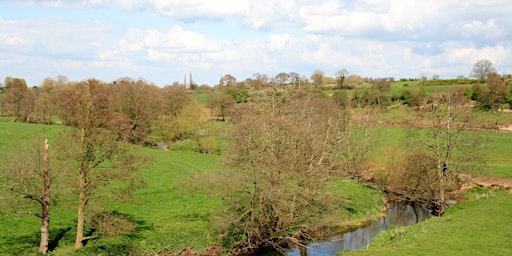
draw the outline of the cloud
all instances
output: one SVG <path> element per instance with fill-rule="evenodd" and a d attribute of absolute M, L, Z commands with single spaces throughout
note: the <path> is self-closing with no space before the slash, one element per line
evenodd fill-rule
<path fill-rule="evenodd" d="M 147 60 L 152 62 L 165 61 L 175 61 L 181 63 L 186 60 L 181 57 L 190 54 L 195 54 L 200 56 L 205 53 L 219 51 L 220 47 L 217 43 L 209 39 L 204 35 L 195 31 L 189 31 L 178 25 L 174 25 L 166 33 L 155 29 L 150 29 L 144 30 L 133 28 L 128 30 L 126 34 L 120 39 L 119 44 L 123 54 L 134 57 L 141 56 Z M 191 58 L 187 57 L 188 61 Z"/>
<path fill-rule="evenodd" d="M 252 0 L 82 0 L 20 0 L 0 3 L 1 8 L 9 11 L 9 18 L 0 18 L 0 61 L 0 71 L 15 72 L 34 66 L 33 74 L 64 71 L 74 74 L 103 75 L 107 77 L 133 75 L 147 77 L 155 76 L 159 84 L 169 83 L 168 79 L 182 80 L 183 73 L 197 72 L 196 79 L 203 77 L 210 83 L 215 83 L 221 75 L 229 73 L 241 78 L 250 77 L 257 72 L 272 74 L 294 71 L 308 76 L 317 68 L 332 76 L 337 69 L 345 68 L 354 74 L 377 77 L 385 76 L 408 77 L 434 73 L 447 77 L 468 73 L 475 61 L 485 58 L 492 60 L 498 68 L 512 73 L 512 45 L 506 28 L 511 26 L 512 3 L 506 0 L 447 0 L 443 1 L 431 0 L 356 0 L 352 1 L 330 0 L 321 1 L 305 0 L 271 0 L 263 2 Z"/>

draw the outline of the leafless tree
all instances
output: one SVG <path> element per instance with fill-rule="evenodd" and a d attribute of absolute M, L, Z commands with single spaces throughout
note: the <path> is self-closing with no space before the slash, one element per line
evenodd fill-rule
<path fill-rule="evenodd" d="M 318 69 L 314 71 L 310 78 L 312 80 L 316 87 L 322 85 L 324 76 L 324 72 Z"/>
<path fill-rule="evenodd" d="M 470 77 L 478 78 L 481 82 L 482 81 L 486 80 L 491 73 L 496 72 L 496 71 L 491 61 L 486 59 L 483 59 L 476 62 L 470 74 Z"/>
<path fill-rule="evenodd" d="M 55 176 L 50 164 L 49 145 L 47 139 L 42 144 L 37 138 L 28 145 L 19 144 L 16 151 L 11 152 L 4 164 L 0 165 L 0 193 L 2 199 L 0 202 L 0 213 L 7 214 L 26 214 L 35 216 L 41 219 L 40 234 L 41 234 L 40 241 L 39 252 L 45 254 L 48 252 L 49 234 L 51 193 Z M 34 204 L 40 207 L 40 211 L 34 211 Z"/>
<path fill-rule="evenodd" d="M 113 111 L 111 87 L 98 80 L 91 79 L 68 87 L 62 91 L 62 116 L 66 124 L 70 125 L 74 129 L 67 129 L 59 144 L 60 159 L 68 163 L 69 169 L 65 172 L 71 177 L 77 177 L 77 182 L 69 182 L 73 191 L 78 194 L 77 211 L 77 227 L 75 249 L 81 248 L 86 240 L 94 239 L 98 235 L 84 236 L 85 219 L 92 202 L 98 203 L 99 198 L 109 198 L 110 203 L 114 200 L 126 200 L 142 184 L 140 179 L 136 178 L 135 171 L 139 169 L 146 159 L 136 155 L 131 154 L 126 146 L 119 142 L 119 135 L 113 131 L 112 125 L 118 126 L 120 122 L 116 119 L 120 116 Z M 115 189 L 110 186 L 113 182 L 117 183 Z"/>
<path fill-rule="evenodd" d="M 338 153 L 344 149 L 346 122 L 342 115 L 344 111 L 332 99 L 318 98 L 311 94 L 295 94 L 291 92 L 270 92 L 259 99 L 253 99 L 259 103 L 236 104 L 237 114 L 231 118 L 233 129 L 229 133 L 229 141 L 225 161 L 228 168 L 211 176 L 198 178 L 210 188 L 208 192 L 222 198 L 229 206 L 227 212 L 217 221 L 228 230 L 231 237 L 235 239 L 235 247 L 243 251 L 251 251 L 263 247 L 272 247 L 279 249 L 288 241 L 299 241 L 289 235 L 294 229 L 304 236 L 308 233 L 305 223 L 317 217 L 319 213 L 329 214 L 342 204 L 343 198 L 334 194 L 328 188 L 328 181 L 343 175 L 343 164 Z"/>
<path fill-rule="evenodd" d="M 460 91 L 452 91 L 447 93 L 435 93 L 428 96 L 422 114 L 428 123 L 427 129 L 411 129 L 404 145 L 409 150 L 405 155 L 403 165 L 389 166 L 389 169 L 397 169 L 402 171 L 395 172 L 395 176 L 391 178 L 393 185 L 388 187 L 390 191 L 397 192 L 411 199 L 430 203 L 438 215 L 442 214 L 445 209 L 446 192 L 455 190 L 461 185 L 458 178 L 460 173 L 468 173 L 480 171 L 484 169 L 483 153 L 485 148 L 485 140 L 475 133 L 471 133 L 465 129 L 468 121 L 467 113 L 469 112 L 465 103 L 465 99 Z"/>

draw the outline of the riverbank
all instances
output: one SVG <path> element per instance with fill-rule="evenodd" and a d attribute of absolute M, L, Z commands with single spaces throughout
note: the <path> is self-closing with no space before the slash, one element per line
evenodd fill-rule
<path fill-rule="evenodd" d="M 512 195 L 509 191 L 496 191 L 474 188 L 466 193 L 468 200 L 447 209 L 446 213 L 441 217 L 434 218 L 418 224 L 406 227 L 399 226 L 380 233 L 365 249 L 354 251 L 347 251 L 337 255 L 512 255 L 512 245 L 511 241 L 512 235 Z"/>

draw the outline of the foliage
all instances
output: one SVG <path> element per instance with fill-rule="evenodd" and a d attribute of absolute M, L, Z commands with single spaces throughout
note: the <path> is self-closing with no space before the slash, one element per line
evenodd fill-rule
<path fill-rule="evenodd" d="M 159 120 L 159 124 L 157 130 L 155 134 L 158 139 L 163 140 L 167 142 L 173 142 L 181 140 L 191 139 L 195 139 L 195 136 L 204 125 L 205 119 L 205 114 L 201 106 L 195 100 L 188 103 L 188 104 L 182 107 L 176 116 L 170 116 L 166 119 Z"/>

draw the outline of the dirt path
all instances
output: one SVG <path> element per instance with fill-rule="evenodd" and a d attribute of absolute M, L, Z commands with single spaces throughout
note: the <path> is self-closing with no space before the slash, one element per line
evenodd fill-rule
<path fill-rule="evenodd" d="M 461 190 L 464 191 L 471 188 L 478 186 L 482 186 L 486 188 L 492 188 L 500 190 L 509 190 L 509 193 L 512 194 L 512 180 L 504 178 L 492 177 L 482 177 L 466 175 L 461 175 L 462 179 L 468 183 L 462 187 Z"/>

